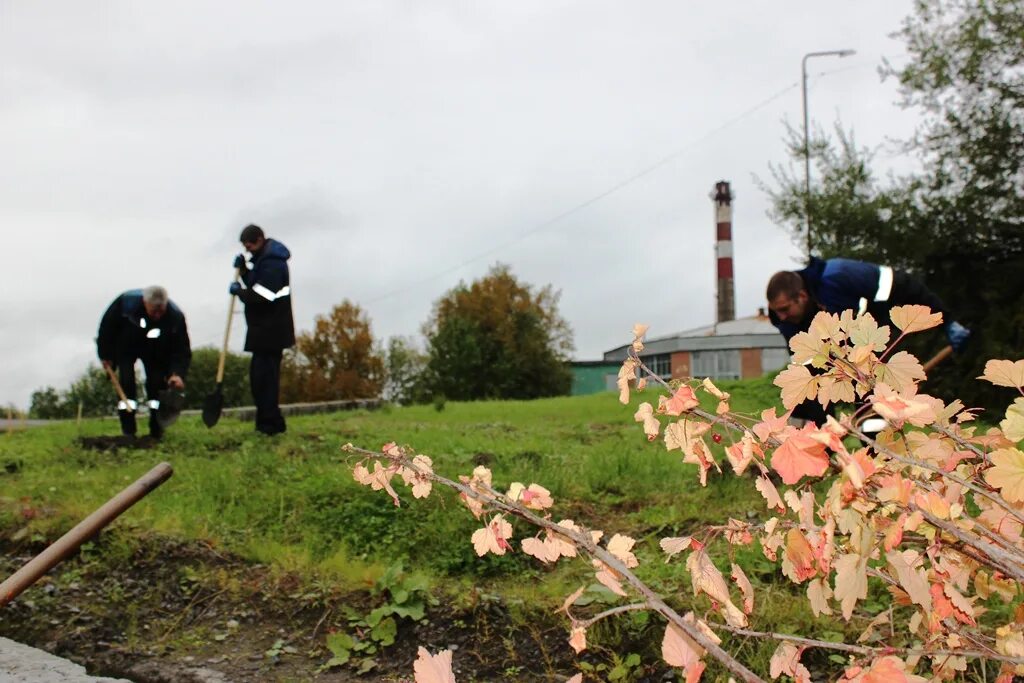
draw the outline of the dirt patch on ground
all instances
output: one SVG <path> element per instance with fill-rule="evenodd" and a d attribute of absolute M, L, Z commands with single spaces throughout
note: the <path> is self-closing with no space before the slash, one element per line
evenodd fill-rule
<path fill-rule="evenodd" d="M 82 437 L 77 439 L 78 444 L 84 449 L 100 451 L 115 451 L 121 449 L 133 449 L 146 450 L 154 448 L 159 443 L 158 439 L 148 435 L 139 437 L 127 435 Z"/>
<path fill-rule="evenodd" d="M 324 668 L 332 656 L 326 645 L 328 633 L 352 630 L 350 614 L 371 612 L 375 604 L 369 591 L 344 591 L 329 585 L 303 585 L 295 575 L 277 573 L 203 545 L 151 537 L 142 541 L 103 537 L 67 561 L 0 612 L 0 634 L 83 664 L 92 674 L 128 678 L 141 683 L 287 681 L 411 681 L 417 645 L 454 649 L 457 681 L 563 681 L 578 670 L 576 657 L 566 643 L 566 622 L 551 614 L 524 614 L 522 605 L 508 605 L 498 596 L 476 593 L 458 611 L 442 603 L 429 609 L 424 620 L 400 619 L 394 644 L 375 652 L 371 669 L 360 675 L 351 664 Z M 2 547 L 0 573 L 10 573 L 43 547 Z"/>

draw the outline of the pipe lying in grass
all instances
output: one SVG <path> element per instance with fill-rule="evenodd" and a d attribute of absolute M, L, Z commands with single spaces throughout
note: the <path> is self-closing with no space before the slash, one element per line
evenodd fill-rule
<path fill-rule="evenodd" d="M 159 464 L 112 498 L 12 575 L 0 585 L 0 607 L 5 606 L 55 566 L 147 494 L 159 486 L 174 473 L 170 464 L 165 462 Z"/>

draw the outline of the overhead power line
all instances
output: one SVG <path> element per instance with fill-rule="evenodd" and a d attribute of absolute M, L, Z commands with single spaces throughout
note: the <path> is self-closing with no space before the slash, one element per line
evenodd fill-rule
<path fill-rule="evenodd" d="M 384 300 L 445 276 L 487 256 L 512 245 L 563 220 L 568 217 L 585 209 L 667 165 L 685 153 L 691 148 L 723 130 L 750 116 L 795 88 L 799 86 L 799 82 L 793 82 L 734 117 L 719 125 L 655 162 L 583 201 L 519 233 L 511 239 L 496 245 L 467 258 L 457 264 L 428 276 L 411 282 L 368 300 L 365 304 L 371 304 Z"/>

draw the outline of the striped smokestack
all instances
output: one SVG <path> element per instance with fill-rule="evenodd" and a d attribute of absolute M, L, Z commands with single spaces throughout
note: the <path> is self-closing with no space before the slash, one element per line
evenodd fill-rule
<path fill-rule="evenodd" d="M 728 181 L 720 181 L 716 184 L 712 195 L 715 207 L 716 238 L 717 278 L 717 323 L 735 320 L 735 303 L 732 241 L 731 236 L 732 214 L 731 202 L 733 198 Z"/>

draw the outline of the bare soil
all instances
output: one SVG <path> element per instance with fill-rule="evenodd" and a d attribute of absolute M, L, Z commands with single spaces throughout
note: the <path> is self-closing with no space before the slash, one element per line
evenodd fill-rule
<path fill-rule="evenodd" d="M 91 437 L 81 437 L 76 440 L 82 448 L 99 451 L 115 451 L 121 449 L 136 449 L 145 450 L 152 449 L 160 442 L 151 436 L 134 436 L 122 435 L 110 436 L 102 435 Z"/>
<path fill-rule="evenodd" d="M 456 611 L 445 605 L 431 608 L 423 622 L 401 621 L 396 643 L 376 655 L 376 667 L 361 676 L 348 666 L 321 668 L 332 656 L 324 644 L 331 629 L 349 629 L 343 608 L 347 605 L 364 614 L 372 608 L 368 592 L 343 593 L 328 585 L 304 586 L 295 575 L 276 573 L 201 544 L 150 538 L 132 547 L 104 547 L 102 539 L 63 563 L 0 612 L 0 634 L 83 664 L 94 675 L 129 678 L 140 683 L 286 681 L 411 681 L 417 645 L 453 649 L 457 681 L 562 681 L 577 671 L 575 655 L 566 643 L 566 622 L 552 614 L 523 615 L 517 605 L 515 619 L 500 598 L 481 593 L 470 600 L 470 606 Z M 43 545 L 15 547 L 0 547 L 0 574 L 7 575 L 41 550 Z"/>

